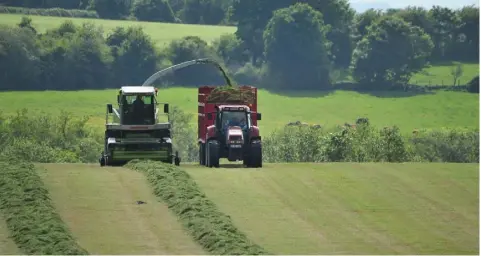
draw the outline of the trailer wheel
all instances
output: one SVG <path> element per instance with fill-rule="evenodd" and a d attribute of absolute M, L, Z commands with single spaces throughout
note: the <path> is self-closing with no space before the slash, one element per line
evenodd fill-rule
<path fill-rule="evenodd" d="M 218 168 L 219 166 L 219 145 L 217 141 L 213 140 L 207 143 L 207 154 L 206 160 L 207 158 L 207 162 L 206 166 L 209 167 L 214 167 Z"/>
<path fill-rule="evenodd" d="M 199 163 L 201 166 L 206 165 L 205 147 L 204 143 L 199 143 Z"/>

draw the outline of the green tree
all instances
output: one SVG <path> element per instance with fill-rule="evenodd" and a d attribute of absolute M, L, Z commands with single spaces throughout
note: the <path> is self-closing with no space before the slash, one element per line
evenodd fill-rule
<path fill-rule="evenodd" d="M 174 12 L 172 10 L 167 0 L 135 0 L 132 9 L 132 13 L 138 20 L 147 21 L 170 22 L 174 22 L 175 20 Z"/>
<path fill-rule="evenodd" d="M 40 53 L 35 41 L 35 34 L 28 28 L 20 28 L 20 27 L 0 25 L 0 71 L 0 90 L 7 90 L 38 89 L 35 87 L 39 84 L 36 81 L 40 74 L 40 64 L 39 57 Z"/>
<path fill-rule="evenodd" d="M 153 42 L 149 36 L 143 31 L 141 27 L 130 27 L 126 29 L 118 26 L 107 38 L 106 43 L 110 46 L 113 58 L 112 70 L 115 75 L 113 79 L 118 86 L 127 85 L 139 85 L 147 79 L 151 75 L 157 71 L 157 65 L 158 55 Z"/>
<path fill-rule="evenodd" d="M 397 16 L 384 16 L 368 27 L 366 36 L 358 43 L 353 55 L 353 75 L 357 81 L 364 83 L 373 83 L 377 85 L 387 82 L 398 83 L 404 83 L 408 82 L 412 74 L 421 70 L 424 66 L 433 48 L 433 44 L 431 38 L 419 27 L 413 26 Z"/>
<path fill-rule="evenodd" d="M 357 14 L 354 19 L 353 25 L 355 29 L 354 30 L 354 41 L 357 42 L 361 40 L 367 33 L 367 29 L 372 23 L 378 19 L 383 16 L 383 14 L 381 10 L 369 9 L 365 11 L 365 12 Z"/>
<path fill-rule="evenodd" d="M 455 55 L 453 51 L 457 38 L 457 32 L 461 26 L 461 22 L 459 18 L 454 11 L 448 8 L 438 6 L 434 6 L 433 8 L 429 10 L 429 17 L 433 23 L 433 30 L 431 34 L 430 34 L 434 44 L 433 54 L 432 59 L 435 61 L 443 61 L 452 60 Z"/>
<path fill-rule="evenodd" d="M 121 19 L 129 16 L 132 4 L 132 0 L 90 0 L 87 9 L 90 10 L 95 10 L 101 18 L 110 19 Z"/>
<path fill-rule="evenodd" d="M 242 40 L 238 38 L 233 34 L 224 34 L 217 39 L 212 42 L 212 46 L 216 52 L 218 56 L 222 58 L 224 62 L 227 66 L 234 65 L 244 65 L 248 60 L 248 56 L 245 49 L 244 49 Z"/>
<path fill-rule="evenodd" d="M 330 65 L 328 58 L 328 53 L 332 44 L 326 38 L 326 34 L 329 30 L 329 26 L 324 24 L 322 14 L 306 4 L 299 3 L 287 8 L 280 9 L 275 11 L 273 16 L 268 23 L 264 32 L 265 57 L 268 69 L 268 74 L 275 80 L 271 81 L 281 87 L 288 88 L 307 89 L 326 87 L 330 85 L 329 75 Z"/>
<path fill-rule="evenodd" d="M 458 30 L 458 43 L 456 47 L 456 53 L 459 54 L 458 58 L 459 60 L 478 61 L 479 59 L 479 7 L 471 6 L 466 6 L 457 11 L 457 14 L 461 22 L 461 25 Z"/>

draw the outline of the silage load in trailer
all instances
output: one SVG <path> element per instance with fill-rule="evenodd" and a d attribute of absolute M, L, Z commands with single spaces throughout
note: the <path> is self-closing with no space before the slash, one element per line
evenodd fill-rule
<path fill-rule="evenodd" d="M 207 103 L 232 104 L 255 104 L 256 100 L 256 95 L 255 91 L 252 87 L 248 86 L 222 86 L 214 88 L 207 98 Z"/>

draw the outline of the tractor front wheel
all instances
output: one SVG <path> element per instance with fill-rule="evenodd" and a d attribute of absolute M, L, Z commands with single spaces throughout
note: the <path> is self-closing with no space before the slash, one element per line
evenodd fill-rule
<path fill-rule="evenodd" d="M 207 143 L 206 162 L 206 166 L 209 167 L 214 167 L 218 168 L 219 166 L 219 145 L 217 141 L 213 140 Z"/>
<path fill-rule="evenodd" d="M 246 167 L 251 168 L 262 168 L 262 147 L 260 143 L 252 143 L 250 146 L 249 152 L 246 157 L 246 160 L 248 161 L 244 161 Z"/>

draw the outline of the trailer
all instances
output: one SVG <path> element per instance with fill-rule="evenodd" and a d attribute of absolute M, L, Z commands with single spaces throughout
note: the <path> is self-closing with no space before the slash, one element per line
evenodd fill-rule
<path fill-rule="evenodd" d="M 244 166 L 250 168 L 262 168 L 262 143 L 259 128 L 257 124 L 261 119 L 261 113 L 257 113 L 257 88 L 252 86 L 229 86 L 225 87 L 203 86 L 198 88 L 198 134 L 199 156 L 199 164 L 208 167 L 219 167 L 219 159 L 226 158 L 229 162 L 242 161 Z"/>

